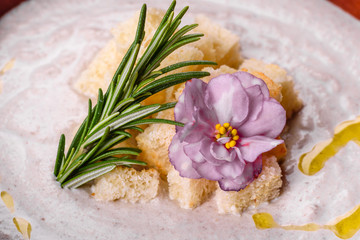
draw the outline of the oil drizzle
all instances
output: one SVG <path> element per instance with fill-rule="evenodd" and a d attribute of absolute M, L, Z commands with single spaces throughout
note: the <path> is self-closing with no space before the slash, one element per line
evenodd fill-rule
<path fill-rule="evenodd" d="M 299 162 L 298 167 L 301 172 L 307 175 L 313 175 L 320 171 L 324 166 L 326 161 L 333 156 L 350 141 L 353 141 L 360 145 L 360 115 L 355 120 L 347 121 L 340 123 L 335 129 L 333 138 L 326 140 L 315 145 L 313 149 L 309 152 L 302 155 Z"/>
<path fill-rule="evenodd" d="M 18 231 L 21 233 L 25 240 L 26 239 L 30 239 L 31 235 L 32 228 L 30 223 L 26 220 L 22 218 L 15 217 L 14 216 L 13 221 Z"/>
<path fill-rule="evenodd" d="M 15 59 L 11 59 L 10 61 L 6 63 L 0 71 L 0 76 L 4 74 L 6 74 L 4 73 L 12 69 L 14 65 L 15 61 Z"/>
<path fill-rule="evenodd" d="M 13 222 L 17 229 L 22 235 L 24 239 L 29 240 L 30 240 L 32 228 L 30 223 L 26 220 L 23 218 L 18 217 L 14 217 L 13 220 Z M 14 202 L 12 197 L 8 192 L 4 191 L 2 191 L 1 194 L 1 198 L 5 205 L 9 210 L 12 213 L 16 212 L 15 211 Z"/>
<path fill-rule="evenodd" d="M 15 61 L 15 59 L 11 59 L 10 61 L 6 63 L 2 69 L 0 71 L 0 76 L 4 75 L 5 73 L 6 72 L 12 69 L 14 65 Z M 1 78 L 0 81 L 0 93 L 2 93 L 3 85 Z"/>
<path fill-rule="evenodd" d="M 316 231 L 320 229 L 325 229 L 330 230 L 337 236 L 342 239 L 348 239 L 357 233 L 356 232 L 360 230 L 360 204 L 346 214 L 335 219 L 334 224 L 320 225 L 313 223 L 302 225 L 290 225 L 282 226 L 275 222 L 271 214 L 267 213 L 257 213 L 252 216 L 255 224 L 256 228 L 261 229 L 278 228 L 286 230 L 293 230 L 312 231 Z"/>
<path fill-rule="evenodd" d="M 12 197 L 8 192 L 4 191 L 2 191 L 1 194 L 1 198 L 7 208 L 8 208 L 11 213 L 13 213 L 15 209 L 14 208 L 14 202 Z"/>

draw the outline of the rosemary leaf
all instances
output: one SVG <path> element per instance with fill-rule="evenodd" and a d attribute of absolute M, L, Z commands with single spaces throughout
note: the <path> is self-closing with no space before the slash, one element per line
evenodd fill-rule
<path fill-rule="evenodd" d="M 88 162 L 90 163 L 107 158 L 111 156 L 118 155 L 124 155 L 122 154 L 133 155 L 137 156 L 142 152 L 135 148 L 117 148 L 115 149 L 111 149 L 113 150 L 104 153 L 96 157 L 90 161 Z"/>
<path fill-rule="evenodd" d="M 54 169 L 54 175 L 57 176 L 59 176 L 58 175 L 61 165 L 63 165 L 64 161 L 64 156 L 65 140 L 65 136 L 66 135 L 62 134 L 59 141 L 59 145 L 57 154 L 56 161 Z"/>
<path fill-rule="evenodd" d="M 151 124 L 160 123 L 169 124 L 177 126 L 184 127 L 184 124 L 176 121 L 165 119 L 143 119 L 135 121 L 134 121 L 124 126 L 124 128 L 131 128 L 135 126 Z"/>
<path fill-rule="evenodd" d="M 101 89 L 99 89 L 98 98 L 97 104 L 94 111 L 94 115 L 89 128 L 92 129 L 94 126 L 99 120 L 101 116 L 101 113 L 103 109 L 104 100 L 103 93 Z"/>
<path fill-rule="evenodd" d="M 117 166 L 114 164 L 110 165 L 107 165 L 99 167 L 95 169 L 91 169 L 88 171 L 77 175 L 76 177 L 72 178 L 61 185 L 63 187 L 72 188 L 76 188 L 108 172 L 109 172 L 115 168 Z"/>
<path fill-rule="evenodd" d="M 189 80 L 189 76 L 191 76 L 191 78 L 199 78 L 211 75 L 207 72 L 188 72 L 186 73 L 177 73 L 170 75 L 164 77 L 152 82 L 152 83 L 147 85 L 136 93 L 135 92 L 134 97 L 136 97 L 146 92 L 151 92 L 149 93 L 154 94 L 169 87 L 182 83 L 188 80 Z"/>
<path fill-rule="evenodd" d="M 86 171 L 97 168 L 102 166 L 111 165 L 115 164 L 116 166 L 125 165 L 147 165 L 143 162 L 132 159 L 124 157 L 120 158 L 114 157 L 109 157 L 111 158 L 106 158 L 104 161 L 93 163 L 79 169 L 79 174 L 80 174 Z"/>

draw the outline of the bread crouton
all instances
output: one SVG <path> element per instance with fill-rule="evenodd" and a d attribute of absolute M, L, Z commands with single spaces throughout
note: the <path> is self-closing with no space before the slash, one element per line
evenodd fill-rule
<path fill-rule="evenodd" d="M 228 73 L 231 74 L 237 72 L 237 70 L 233 68 L 229 67 L 225 65 L 221 65 L 219 68 L 215 69 L 212 67 L 206 67 L 201 70 L 204 71 L 211 73 L 210 74 L 210 76 L 205 77 L 201 79 L 203 81 L 207 83 L 213 78 L 218 76 L 222 74 Z M 177 89 L 174 92 L 173 97 L 174 95 L 174 100 L 178 100 L 178 99 L 182 92 L 185 87 L 185 83 L 178 85 Z M 168 99 L 169 101 L 172 99 Z"/>
<path fill-rule="evenodd" d="M 245 188 L 239 191 L 224 191 L 219 188 L 216 191 L 215 198 L 219 213 L 224 213 L 241 214 L 241 212 L 247 208 L 252 205 L 256 206 L 263 202 L 271 200 L 277 197 L 280 193 L 280 189 L 282 185 L 281 174 L 281 170 L 275 156 L 270 157 L 263 157 L 263 166 L 261 174 L 251 183 Z"/>
<path fill-rule="evenodd" d="M 250 73 L 259 72 L 263 73 L 267 77 L 271 79 L 275 83 L 281 85 L 281 93 L 282 97 L 280 102 L 286 111 L 286 114 L 288 119 L 292 117 L 295 112 L 299 111 L 302 107 L 302 102 L 298 96 L 298 95 L 294 88 L 294 83 L 292 77 L 288 75 L 286 71 L 277 65 L 273 64 L 267 64 L 259 60 L 253 59 L 247 59 L 241 64 L 240 69 L 247 69 Z"/>
<path fill-rule="evenodd" d="M 93 195 L 96 200 L 103 200 L 107 201 L 121 199 L 127 202 L 135 203 L 138 202 L 147 202 L 155 198 L 158 194 L 159 187 L 160 181 L 159 173 L 154 169 L 150 169 L 146 170 L 138 171 L 133 168 L 130 168 L 121 166 L 114 169 L 114 170 L 96 179 L 94 184 L 92 188 L 93 190 Z"/>
<path fill-rule="evenodd" d="M 137 136 L 136 139 L 138 146 L 142 151 L 139 158 L 146 162 L 148 166 L 156 168 L 164 178 L 171 169 L 171 164 L 169 160 L 168 153 L 168 148 L 175 133 L 175 126 L 167 124 L 152 124 L 144 130 L 145 131 Z M 155 117 L 158 118 L 162 118 L 172 120 L 174 120 L 174 116 L 173 109 L 169 109 L 158 113 Z"/>
<path fill-rule="evenodd" d="M 168 174 L 167 179 L 169 186 L 169 195 L 170 199 L 175 200 L 179 203 L 180 207 L 186 209 L 191 209 L 196 207 L 205 202 L 216 189 L 217 184 L 215 181 L 211 181 L 206 179 L 196 179 L 184 178 L 179 175 L 178 171 L 172 168 Z"/>
<path fill-rule="evenodd" d="M 75 89 L 89 97 L 94 98 L 97 96 L 99 88 L 106 89 L 110 82 L 118 66 L 134 39 L 138 21 L 139 11 L 133 17 L 128 20 L 117 25 L 112 31 L 113 38 L 109 41 L 105 47 L 98 52 L 98 53 L 90 63 L 88 67 L 82 72 L 79 78 L 74 85 Z M 163 16 L 163 11 L 158 9 L 150 9 L 147 14 L 147 20 L 145 26 L 145 30 L 146 34 L 139 53 L 141 54 L 149 43 L 155 31 Z"/>
<path fill-rule="evenodd" d="M 195 18 L 195 22 L 200 25 L 194 30 L 197 32 L 203 33 L 204 37 L 200 40 L 194 43 L 194 45 L 203 52 L 205 60 L 213 61 L 218 63 L 218 66 L 225 65 L 237 69 L 239 66 L 242 60 L 240 53 L 240 40 L 238 36 L 228 30 L 213 22 L 210 19 L 203 15 L 200 15 Z"/>

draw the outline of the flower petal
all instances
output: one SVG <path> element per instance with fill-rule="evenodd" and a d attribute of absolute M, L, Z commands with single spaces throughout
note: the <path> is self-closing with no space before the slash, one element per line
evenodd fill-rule
<path fill-rule="evenodd" d="M 172 164 L 182 177 L 193 178 L 198 179 L 196 178 L 201 178 L 201 177 L 192 166 L 192 162 L 190 158 L 186 155 L 183 149 L 183 148 L 186 143 L 181 143 L 179 139 L 178 134 L 175 134 L 169 147 L 169 159 Z"/>
<path fill-rule="evenodd" d="M 231 137 L 222 137 L 218 139 L 217 138 L 217 142 L 221 144 L 225 144 L 231 140 Z"/>
<path fill-rule="evenodd" d="M 238 128 L 238 132 L 240 136 L 247 137 L 259 135 L 274 138 L 278 137 L 282 131 L 285 125 L 286 121 L 286 113 L 283 107 L 274 99 L 270 98 L 270 99 L 264 102 L 262 110 L 258 116 L 258 118 L 252 121 L 246 121 Z"/>
<path fill-rule="evenodd" d="M 186 82 L 185 87 L 182 93 L 179 97 L 178 102 L 174 109 L 174 113 L 176 121 L 182 122 L 184 123 L 193 122 L 193 114 L 195 107 L 200 108 L 204 107 L 204 95 L 207 84 L 199 79 L 193 79 L 190 81 Z"/>
<path fill-rule="evenodd" d="M 200 163 L 202 164 L 196 163 L 194 161 L 193 166 L 195 168 L 199 175 L 206 179 L 211 180 L 217 181 L 223 178 L 223 177 L 219 172 L 214 164 L 208 162 Z"/>
<path fill-rule="evenodd" d="M 218 123 L 222 124 L 228 122 L 241 122 L 247 117 L 248 113 L 249 100 L 247 95 L 242 85 L 241 84 L 240 80 L 230 74 L 225 74 L 214 78 L 209 82 L 206 91 L 205 98 L 205 102 L 208 108 L 215 112 L 217 117 Z"/>
<path fill-rule="evenodd" d="M 245 89 L 249 98 L 249 112 L 246 121 L 252 121 L 257 119 L 262 110 L 263 106 L 264 99 L 264 95 L 262 93 L 260 86 L 256 85 L 255 85 Z M 234 127 L 237 127 L 237 123 L 233 123 Z"/>
<path fill-rule="evenodd" d="M 243 172 L 246 164 L 245 163 L 242 159 L 237 158 L 232 162 L 225 163 L 220 166 L 217 167 L 218 171 L 221 173 L 224 178 L 231 179 L 235 179 L 240 176 Z"/>
<path fill-rule="evenodd" d="M 234 160 L 234 156 L 237 154 L 230 154 L 231 150 L 226 149 L 226 148 L 223 144 L 216 142 L 212 142 L 210 146 L 210 152 L 212 156 L 216 159 L 230 162 Z"/>
<path fill-rule="evenodd" d="M 213 140 L 209 138 L 205 138 L 202 142 L 202 144 L 200 150 L 201 154 L 203 155 L 207 162 L 212 163 L 210 164 L 218 165 L 222 164 L 226 161 L 215 158 L 211 153 L 211 149 L 212 145 L 214 142 Z M 217 143 L 218 144 L 220 145 L 221 144 Z M 223 145 L 222 147 L 224 147 Z"/>
<path fill-rule="evenodd" d="M 262 79 L 258 78 L 248 72 L 240 71 L 233 74 L 235 76 L 239 79 L 241 80 L 242 85 L 245 89 L 254 86 L 259 86 L 263 95 L 265 99 L 269 99 L 269 95 L 270 96 L 268 88 L 266 84 Z"/>
<path fill-rule="evenodd" d="M 261 154 L 266 152 L 269 151 L 274 148 L 278 145 L 283 143 L 283 140 L 280 140 L 266 137 L 262 136 L 253 136 L 255 137 L 244 138 L 243 137 L 238 145 L 239 150 L 240 149 L 243 159 L 248 162 L 254 162 Z"/>
<path fill-rule="evenodd" d="M 235 178 L 225 178 L 218 181 L 219 185 L 222 190 L 229 191 L 238 191 L 245 188 L 247 185 L 251 183 L 254 179 L 258 177 L 258 176 L 261 172 L 262 168 L 262 162 L 261 155 L 260 157 L 256 159 L 257 160 L 251 163 L 247 163 L 241 175 Z"/>
<path fill-rule="evenodd" d="M 200 142 L 196 142 L 198 143 L 193 143 L 185 144 L 183 148 L 184 151 L 187 156 L 194 162 L 198 163 L 202 163 L 206 161 L 202 154 L 201 155 L 200 150 L 202 143 Z"/>
<path fill-rule="evenodd" d="M 181 141 L 185 141 L 189 143 L 195 143 L 200 141 L 204 136 L 211 137 L 212 137 L 215 131 L 215 125 L 216 120 L 212 121 L 213 117 L 212 118 L 211 112 L 206 109 L 196 109 L 193 113 L 194 122 L 188 123 L 185 125 L 182 131 L 180 139 Z"/>

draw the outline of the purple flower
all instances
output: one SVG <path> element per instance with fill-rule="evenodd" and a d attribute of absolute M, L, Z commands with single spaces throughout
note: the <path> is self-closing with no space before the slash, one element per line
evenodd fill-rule
<path fill-rule="evenodd" d="M 229 191 L 238 191 L 244 188 L 260 174 L 262 167 L 261 154 L 270 150 L 284 141 L 276 139 L 282 131 L 286 121 L 286 113 L 282 106 L 275 100 L 269 96 L 269 91 L 264 81 L 246 72 L 238 72 L 233 74 L 225 74 L 214 78 L 207 84 L 199 79 L 193 79 L 187 82 L 184 90 L 179 99 L 174 111 L 176 121 L 183 122 L 185 126 L 176 128 L 176 133 L 169 147 L 169 155 L 170 161 L 182 177 L 193 178 L 203 178 L 218 181 L 221 189 Z"/>

